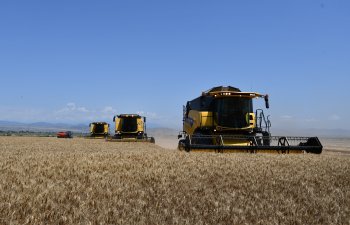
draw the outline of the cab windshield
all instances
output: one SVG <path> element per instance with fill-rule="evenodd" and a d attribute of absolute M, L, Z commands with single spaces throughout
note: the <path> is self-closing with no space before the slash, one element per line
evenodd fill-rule
<path fill-rule="evenodd" d="M 221 98 L 216 100 L 216 104 L 217 122 L 218 126 L 230 128 L 242 128 L 247 127 L 250 125 L 249 124 L 246 118 L 247 118 L 247 113 L 252 113 L 253 111 L 252 100 L 251 98 Z"/>
<path fill-rule="evenodd" d="M 93 132 L 96 133 L 104 133 L 104 125 L 102 124 L 95 124 L 93 128 Z"/>
<path fill-rule="evenodd" d="M 137 130 L 137 118 L 130 117 L 126 117 L 122 119 L 122 131 L 125 132 L 136 132 Z"/>

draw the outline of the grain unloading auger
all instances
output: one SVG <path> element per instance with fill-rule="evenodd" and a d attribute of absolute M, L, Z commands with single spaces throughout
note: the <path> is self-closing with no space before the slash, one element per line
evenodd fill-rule
<path fill-rule="evenodd" d="M 269 105 L 268 95 L 264 95 L 254 92 L 241 92 L 238 88 L 218 86 L 202 93 L 200 97 L 187 102 L 183 114 L 183 130 L 179 135 L 179 142 L 178 149 L 188 151 L 234 152 L 240 152 L 257 153 L 261 152 L 278 153 L 311 153 L 320 154 L 322 151 L 322 145 L 317 137 L 301 137 L 271 136 L 270 130 L 271 124 L 269 118 L 265 116 L 262 109 L 253 110 L 253 99 L 258 98 L 263 98 L 267 109 Z"/>
<path fill-rule="evenodd" d="M 115 135 L 110 137 L 106 137 L 106 141 L 117 142 L 144 142 L 155 143 L 155 139 L 152 137 L 148 137 L 146 131 L 146 117 L 141 116 L 137 114 L 121 114 L 114 117 L 113 120 L 115 123 Z"/>

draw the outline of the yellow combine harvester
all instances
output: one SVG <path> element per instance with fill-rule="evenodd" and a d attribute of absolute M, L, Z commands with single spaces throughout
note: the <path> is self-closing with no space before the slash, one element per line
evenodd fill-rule
<path fill-rule="evenodd" d="M 200 97 L 187 102 L 183 114 L 183 131 L 178 135 L 179 140 L 178 149 L 188 151 L 203 151 L 226 152 L 244 152 L 255 153 L 259 152 L 288 153 L 301 153 L 305 152 L 319 154 L 322 152 L 322 145 L 317 137 L 297 137 L 271 136 L 270 129 L 271 124 L 267 116 L 266 118 L 262 109 L 257 109 L 254 113 L 253 104 L 253 99 L 260 98 L 264 98 L 266 108 L 269 108 L 269 101 L 268 96 L 253 92 L 242 92 L 237 88 L 229 86 L 227 87 L 219 86 L 202 93 Z"/>
<path fill-rule="evenodd" d="M 105 122 L 94 122 L 89 124 L 90 130 L 90 136 L 85 137 L 88 138 L 97 139 L 100 138 L 105 138 L 109 136 L 109 124 Z"/>
<path fill-rule="evenodd" d="M 106 139 L 107 141 L 122 142 L 146 142 L 155 143 L 155 139 L 152 137 L 148 137 L 146 131 L 146 117 L 141 116 L 137 114 L 122 114 L 118 115 L 113 118 L 113 122 L 115 122 L 115 135 Z"/>

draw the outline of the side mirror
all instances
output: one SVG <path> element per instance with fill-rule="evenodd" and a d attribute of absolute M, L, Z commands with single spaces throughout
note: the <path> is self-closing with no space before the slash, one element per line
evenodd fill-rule
<path fill-rule="evenodd" d="M 144 123 L 146 123 L 146 117 L 144 117 Z"/>
<path fill-rule="evenodd" d="M 180 133 L 178 136 L 178 139 L 182 138 L 182 135 Z"/>
<path fill-rule="evenodd" d="M 115 115 L 113 118 L 113 122 L 115 122 Z"/>
<path fill-rule="evenodd" d="M 264 96 L 265 101 L 265 105 L 268 110 L 269 107 L 269 96 L 267 95 Z"/>

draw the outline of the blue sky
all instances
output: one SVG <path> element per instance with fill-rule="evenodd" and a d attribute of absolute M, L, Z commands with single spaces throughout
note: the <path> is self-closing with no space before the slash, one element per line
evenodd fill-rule
<path fill-rule="evenodd" d="M 182 105 L 213 86 L 228 85 L 239 87 L 242 91 L 253 91 L 269 94 L 271 108 L 266 113 L 271 115 L 273 125 L 277 127 L 304 128 L 350 128 L 349 116 L 350 50 L 350 2 L 334 0 L 307 1 L 303 0 L 283 1 L 260 1 L 256 0 L 234 1 L 140 1 L 12 1 L 2 0 L 0 4 L 0 120 L 28 122 L 49 122 L 86 123 L 97 120 L 111 121 L 114 114 L 138 112 L 148 117 L 148 122 L 153 125 L 175 128 L 181 128 Z M 255 106 L 262 107 L 262 101 L 258 101 Z"/>

